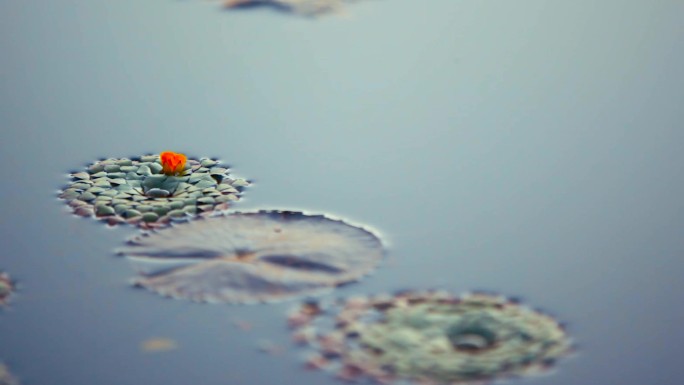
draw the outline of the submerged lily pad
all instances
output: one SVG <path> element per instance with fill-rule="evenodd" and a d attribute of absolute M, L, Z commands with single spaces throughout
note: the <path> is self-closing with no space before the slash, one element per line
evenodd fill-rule
<path fill-rule="evenodd" d="M 0 307 L 7 305 L 10 297 L 14 290 L 14 286 L 12 281 L 7 273 L 0 272 Z"/>
<path fill-rule="evenodd" d="M 204 302 L 218 302 L 237 303 L 274 301 L 319 291 L 357 280 L 375 267 L 383 257 L 383 248 L 379 239 L 367 230 L 319 215 L 308 215 L 298 212 L 276 211 L 262 211 L 253 213 L 241 213 L 205 218 L 201 220 L 184 223 L 136 237 L 118 253 L 127 256 L 142 270 L 134 284 L 166 296 Z"/>
<path fill-rule="evenodd" d="M 71 174 L 71 181 L 60 194 L 60 198 L 66 200 L 76 215 L 88 217 L 94 216 L 112 225 L 127 223 L 137 225 L 143 228 L 163 227 L 173 220 L 181 220 L 198 215 L 207 215 L 215 211 L 228 209 L 230 202 L 238 200 L 243 187 L 250 184 L 243 179 L 230 178 L 227 168 L 217 167 L 210 169 L 203 167 L 201 163 L 216 165 L 220 163 L 216 160 L 206 158 L 196 159 L 188 159 L 184 171 L 181 175 L 163 175 L 163 168 L 157 155 L 146 155 L 139 158 L 115 158 L 98 161 L 86 167 L 86 171 L 81 171 Z"/>
<path fill-rule="evenodd" d="M 314 16 L 327 13 L 338 12 L 343 9 L 345 4 L 357 1 L 359 0 L 229 0 L 224 3 L 226 8 L 245 8 L 259 6 L 269 6 L 275 9 L 308 16 Z"/>
<path fill-rule="evenodd" d="M 307 363 L 310 368 L 329 368 L 337 372 L 338 377 L 348 380 L 368 378 L 384 383 L 402 380 L 436 384 L 463 384 L 493 380 L 505 377 L 532 374 L 546 369 L 571 350 L 571 342 L 562 326 L 551 317 L 502 297 L 483 294 L 471 294 L 460 296 L 437 292 L 409 292 L 391 296 L 364 297 L 335 302 L 329 309 L 314 302 L 308 302 L 296 308 L 289 318 L 290 325 L 295 329 L 293 337 L 298 342 L 312 345 L 318 351 Z"/>

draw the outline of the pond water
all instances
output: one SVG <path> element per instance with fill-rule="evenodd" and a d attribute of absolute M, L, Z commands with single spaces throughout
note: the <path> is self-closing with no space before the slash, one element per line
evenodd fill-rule
<path fill-rule="evenodd" d="M 0 357 L 25 384 L 205 384 L 336 384 L 329 374 L 302 370 L 301 351 L 290 344 L 284 315 L 297 301 L 263 305 L 210 305 L 171 300 L 128 286 L 133 270 L 112 252 L 140 230 L 130 227 L 107 228 L 96 221 L 74 217 L 55 196 L 68 174 L 101 157 L 131 156 L 169 150 L 219 158 L 233 167 L 233 174 L 254 180 L 235 209 L 298 209 L 341 217 L 377 230 L 388 245 L 388 256 L 374 275 L 335 291 L 334 296 L 441 287 L 456 292 L 481 289 L 519 297 L 565 321 L 578 346 L 577 355 L 561 362 L 553 375 L 518 381 L 522 384 L 642 384 L 677 385 L 682 382 L 684 258 L 683 101 L 684 95 L 684 4 L 680 1 L 542 1 L 378 0 L 350 4 L 345 15 L 308 19 L 261 8 L 224 12 L 218 2 L 158 0 L 66 0 L 49 2 L 2 1 L 0 16 L 0 181 L 1 268 L 18 280 L 18 291 L 9 309 L 0 310 Z M 139 346 L 152 338 L 172 339 L 177 349 L 152 354 Z M 267 343 L 281 347 L 282 354 L 263 354 L 258 347 Z"/>

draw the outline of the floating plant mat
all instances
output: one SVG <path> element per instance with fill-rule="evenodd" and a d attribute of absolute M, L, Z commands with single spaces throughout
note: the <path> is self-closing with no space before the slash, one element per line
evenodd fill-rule
<path fill-rule="evenodd" d="M 295 341 L 313 346 L 317 351 L 306 364 L 313 368 L 328 368 L 337 372 L 338 377 L 351 381 L 368 377 L 383 383 L 404 380 L 435 384 L 463 384 L 537 372 L 547 368 L 557 359 L 571 351 L 571 343 L 563 328 L 551 317 L 501 297 L 482 294 L 470 294 L 459 297 L 443 292 L 409 292 L 392 296 L 362 297 L 336 302 L 329 307 L 324 307 L 315 302 L 308 302 L 295 309 L 289 319 Z"/>
<path fill-rule="evenodd" d="M 257 6 L 270 6 L 276 9 L 303 15 L 312 16 L 341 11 L 345 4 L 358 1 L 359 0 L 229 0 L 224 3 L 226 8 L 245 8 Z"/>
<path fill-rule="evenodd" d="M 236 303 L 274 301 L 319 291 L 357 280 L 375 267 L 383 257 L 383 248 L 379 239 L 367 230 L 319 215 L 308 215 L 298 212 L 276 211 L 262 211 L 251 213 L 240 213 L 211 217 L 176 225 L 134 238 L 118 253 L 128 256 L 141 271 L 140 276 L 134 280 L 135 284 L 165 296 L 199 301 Z"/>
<path fill-rule="evenodd" d="M 228 169 L 220 166 L 217 160 L 205 158 L 187 160 L 182 175 L 167 175 L 163 173 L 163 168 L 158 155 L 149 155 L 138 158 L 114 158 L 95 162 L 83 171 L 71 174 L 71 182 L 58 196 L 66 201 L 77 215 L 88 217 L 94 216 L 103 220 L 112 225 L 127 223 L 139 225 L 144 228 L 162 227 L 174 219 L 181 219 L 198 214 L 227 209 L 230 202 L 238 200 L 242 188 L 249 184 L 243 179 L 234 179 L 229 176 Z"/>
<path fill-rule="evenodd" d="M 14 286 L 8 274 L 0 271 L 0 307 L 6 306 L 9 301 L 9 299 L 12 294 L 14 290 Z M 2 384 L 0 381 L 0 385 Z"/>

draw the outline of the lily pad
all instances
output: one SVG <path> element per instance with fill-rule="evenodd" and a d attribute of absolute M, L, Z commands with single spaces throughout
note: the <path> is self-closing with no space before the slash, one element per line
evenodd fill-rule
<path fill-rule="evenodd" d="M 500 296 L 485 294 L 470 294 L 458 296 L 443 292 L 406 292 L 402 294 L 352 298 L 335 302 L 328 307 L 310 301 L 299 306 L 290 314 L 289 322 L 294 331 L 293 340 L 313 346 L 317 352 L 307 361 L 310 368 L 330 368 L 341 378 L 352 381 L 367 378 L 383 383 L 408 380 L 418 383 L 443 384 L 459 384 L 482 383 L 506 377 L 526 375 L 543 371 L 572 350 L 572 344 L 563 327 L 552 317 Z"/>
<path fill-rule="evenodd" d="M 96 162 L 88 166 L 82 171 L 71 174 L 71 183 L 64 188 L 59 197 L 67 201 L 77 215 L 86 216 L 94 216 L 112 225 L 127 223 L 146 228 L 154 228 L 166 226 L 172 221 L 183 220 L 194 217 L 197 211 L 207 215 L 215 211 L 226 210 L 248 183 L 242 179 L 229 178 L 228 168 L 220 167 L 202 170 L 200 163 L 218 165 L 219 161 L 206 158 L 188 159 L 185 170 L 181 175 L 170 175 L 161 174 L 162 166 L 157 155 L 145 155 L 138 158 L 111 158 Z M 133 214 L 152 210 L 152 205 L 156 214 L 143 216 Z M 169 215 L 170 211 L 184 208 L 183 215 Z M 199 202 L 204 210 L 197 210 L 198 199 L 207 198 Z M 193 194 L 194 200 L 182 200 Z M 73 205 L 75 201 L 82 202 L 86 205 Z M 183 203 L 179 208 L 176 202 L 180 199 Z M 206 192 L 207 187 L 213 188 Z"/>
<path fill-rule="evenodd" d="M 281 300 L 304 294 L 315 293 L 357 280 L 375 268 L 384 254 L 380 240 L 368 230 L 320 215 L 307 215 L 299 212 L 277 211 L 261 211 L 252 213 L 240 213 L 211 217 L 176 225 L 139 236 L 130 241 L 128 246 L 119 250 L 119 254 L 127 256 L 141 271 L 134 284 L 165 296 L 202 302 L 248 303 Z"/>
<path fill-rule="evenodd" d="M 328 13 L 338 12 L 343 10 L 345 4 L 357 1 L 359 0 L 229 0 L 224 3 L 225 8 L 249 8 L 259 6 L 269 6 L 277 10 L 303 15 L 308 16 L 316 16 Z"/>

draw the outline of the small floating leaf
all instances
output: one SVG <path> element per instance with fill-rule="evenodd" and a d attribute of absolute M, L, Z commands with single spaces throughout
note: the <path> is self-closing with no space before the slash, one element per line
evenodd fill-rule
<path fill-rule="evenodd" d="M 77 173 L 72 174 L 72 175 L 73 178 L 82 180 L 86 180 L 90 179 L 90 175 L 86 172 L 79 172 Z"/>
<path fill-rule="evenodd" d="M 217 162 L 211 159 L 206 158 L 202 158 L 201 160 L 200 158 L 200 163 L 201 167 L 211 167 L 217 164 Z"/>
<path fill-rule="evenodd" d="M 104 171 L 108 173 L 116 172 L 120 171 L 120 166 L 115 164 L 109 164 L 104 166 Z"/>
<path fill-rule="evenodd" d="M 151 197 L 158 198 L 168 197 L 170 194 L 170 192 L 166 190 L 158 188 L 152 188 L 147 191 L 147 195 Z"/>
<path fill-rule="evenodd" d="M 115 215 L 115 211 L 113 207 L 105 205 L 96 205 L 95 208 L 95 214 L 98 216 L 104 216 Z"/>
<path fill-rule="evenodd" d="M 238 213 L 184 223 L 135 238 L 118 253 L 128 256 L 142 268 L 148 263 L 153 269 L 142 274 L 133 282 L 137 285 L 166 296 L 204 302 L 220 302 L 237 303 L 280 300 L 303 294 L 315 292 L 357 280 L 375 267 L 384 255 L 380 240 L 369 231 L 319 215 L 307 215 L 297 212 L 262 211 L 254 213 Z"/>

